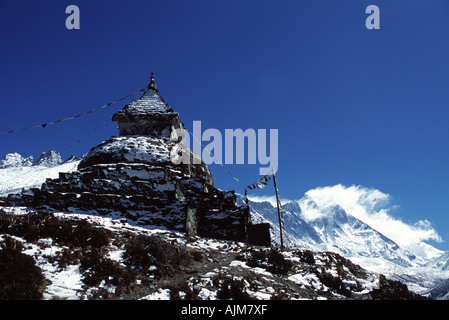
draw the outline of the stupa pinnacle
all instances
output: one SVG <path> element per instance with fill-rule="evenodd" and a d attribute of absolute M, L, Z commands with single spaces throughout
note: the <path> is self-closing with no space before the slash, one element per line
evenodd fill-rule
<path fill-rule="evenodd" d="M 154 74 L 152 72 L 151 81 L 141 98 L 125 106 L 125 108 L 113 115 L 113 121 L 117 121 L 119 126 L 120 136 L 131 135 L 145 135 L 169 137 L 171 132 L 175 132 L 176 129 L 181 129 L 182 125 L 178 114 L 165 102 L 160 93 L 155 82 Z"/>

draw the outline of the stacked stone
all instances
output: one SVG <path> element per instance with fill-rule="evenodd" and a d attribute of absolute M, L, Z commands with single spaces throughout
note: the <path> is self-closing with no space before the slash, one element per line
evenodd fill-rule
<path fill-rule="evenodd" d="M 119 124 L 120 136 L 113 137 L 93 148 L 80 163 L 77 171 L 69 173 L 60 173 L 59 179 L 47 179 L 40 189 L 33 189 L 19 197 L 10 196 L 9 201 L 35 207 L 47 207 L 63 211 L 95 211 L 100 214 L 126 218 L 142 225 L 157 225 L 199 236 L 250 242 L 263 245 L 271 245 L 268 224 L 251 225 L 249 207 L 236 205 L 236 197 L 233 191 L 222 191 L 214 187 L 212 175 L 205 163 L 188 149 L 183 149 L 192 160 L 189 164 L 175 164 L 170 160 L 177 155 L 176 147 L 183 137 L 183 127 L 178 115 L 162 98 L 157 88 L 152 73 L 151 82 L 141 98 L 128 105 L 112 117 Z"/>

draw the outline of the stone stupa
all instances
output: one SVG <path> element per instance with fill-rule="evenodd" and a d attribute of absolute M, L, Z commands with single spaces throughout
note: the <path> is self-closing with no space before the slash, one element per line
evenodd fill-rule
<path fill-rule="evenodd" d="M 223 191 L 215 188 L 212 175 L 206 164 L 187 148 L 189 156 L 196 159 L 188 164 L 176 164 L 172 161 L 173 151 L 183 137 L 183 125 L 178 114 L 165 102 L 157 88 L 153 73 L 150 83 L 140 99 L 130 103 L 111 118 L 119 124 L 119 136 L 114 136 L 94 147 L 90 151 L 80 163 L 76 171 L 68 173 L 60 173 L 58 179 L 47 179 L 42 187 L 24 191 L 19 195 L 10 195 L 8 199 L 9 205 L 22 205 L 66 212 L 91 212 L 118 218 L 126 218 L 139 225 L 154 225 L 184 232 L 188 235 L 240 241 L 267 246 L 271 245 L 269 224 L 252 224 L 248 206 L 237 206 L 235 191 Z"/>

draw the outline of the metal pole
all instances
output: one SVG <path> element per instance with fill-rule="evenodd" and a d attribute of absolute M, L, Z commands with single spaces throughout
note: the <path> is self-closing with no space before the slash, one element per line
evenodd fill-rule
<path fill-rule="evenodd" d="M 279 220 L 280 238 L 280 247 L 282 251 L 284 249 L 283 238 L 283 233 L 284 225 L 283 214 L 279 197 L 279 193 L 277 187 L 276 180 L 276 176 L 273 170 L 273 182 L 276 194 L 277 203 L 278 215 Z"/>

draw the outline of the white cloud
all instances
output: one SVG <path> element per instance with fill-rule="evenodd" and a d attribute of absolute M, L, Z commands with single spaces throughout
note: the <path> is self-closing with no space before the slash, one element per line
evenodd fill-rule
<path fill-rule="evenodd" d="M 277 207 L 276 195 L 270 196 L 260 196 L 248 195 L 248 199 L 255 202 L 269 202 L 273 207 Z M 287 203 L 292 201 L 293 200 L 283 199 L 285 198 L 280 198 L 281 205 L 283 205 Z"/>
<path fill-rule="evenodd" d="M 302 212 L 304 219 L 310 221 L 325 216 L 329 208 L 336 205 L 341 206 L 347 213 L 364 222 L 394 241 L 402 247 L 417 255 L 427 258 L 440 254 L 441 251 L 423 242 L 431 239 L 441 243 L 441 238 L 428 220 L 421 220 L 412 225 L 406 223 L 392 215 L 391 211 L 397 206 L 391 205 L 391 196 L 378 190 L 359 186 L 352 186 L 348 187 L 341 185 L 334 186 L 320 187 L 309 191 L 305 194 L 316 203 L 318 207 L 314 207 L 304 202 L 307 201 L 307 196 L 299 201 L 301 208 L 307 209 Z"/>

